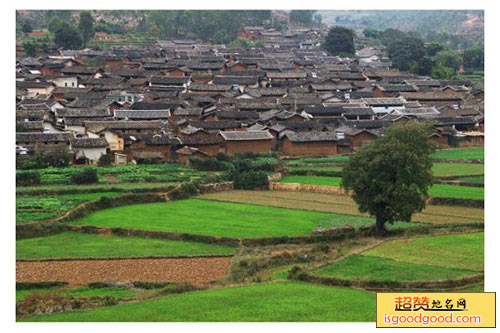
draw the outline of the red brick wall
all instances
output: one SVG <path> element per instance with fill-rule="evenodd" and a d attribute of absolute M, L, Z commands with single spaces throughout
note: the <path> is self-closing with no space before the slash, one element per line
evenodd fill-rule
<path fill-rule="evenodd" d="M 250 151 L 255 152 L 271 152 L 272 142 L 271 138 L 270 140 L 241 141 L 224 141 L 223 145 L 224 147 L 224 152 L 227 154 L 233 154 L 239 152 L 246 152 Z"/>
<path fill-rule="evenodd" d="M 313 142 L 301 143 L 291 142 L 286 136 L 279 150 L 284 154 L 290 156 L 307 156 L 330 155 L 337 155 L 337 144 L 334 142 Z"/>

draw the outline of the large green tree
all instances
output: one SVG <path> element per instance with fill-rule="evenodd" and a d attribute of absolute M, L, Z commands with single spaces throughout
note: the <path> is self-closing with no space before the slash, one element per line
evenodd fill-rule
<path fill-rule="evenodd" d="M 398 39 L 389 44 L 387 48 L 388 54 L 393 63 L 394 67 L 395 67 L 402 71 L 407 71 L 416 63 L 422 59 L 425 55 L 425 50 L 423 41 L 421 39 L 413 37 L 404 37 L 406 38 Z"/>
<path fill-rule="evenodd" d="M 55 45 L 64 49 L 79 49 L 82 47 L 83 43 L 82 37 L 79 32 L 74 26 L 69 24 L 66 22 L 61 22 L 54 34 L 54 41 Z"/>
<path fill-rule="evenodd" d="M 437 63 L 447 67 L 453 69 L 454 73 L 455 73 L 459 70 L 460 66 L 462 63 L 462 57 L 457 52 L 451 51 L 442 51 L 437 54 L 436 55 L 435 59 Z"/>
<path fill-rule="evenodd" d="M 94 20 L 90 12 L 91 11 L 84 11 L 80 12 L 79 17 L 78 29 L 82 37 L 84 47 L 85 46 L 86 46 L 89 40 L 93 37 L 94 33 Z"/>
<path fill-rule="evenodd" d="M 354 38 L 355 35 L 353 30 L 347 28 L 341 27 L 331 27 L 325 40 L 324 48 L 330 55 L 343 56 L 350 56 L 354 55 L 355 51 Z"/>
<path fill-rule="evenodd" d="M 350 160 L 343 170 L 342 188 L 352 191 L 352 197 L 357 204 L 361 212 L 367 212 L 376 219 L 376 232 L 384 235 L 386 223 L 392 223 L 396 221 L 410 221 L 413 214 L 422 211 L 425 206 L 425 200 L 428 195 L 427 189 L 432 183 L 432 161 L 429 155 L 434 151 L 434 146 L 428 139 L 431 129 L 429 124 L 412 121 L 406 124 L 395 124 L 387 127 L 382 136 L 376 140 L 360 149 Z"/>
<path fill-rule="evenodd" d="M 313 21 L 313 16 L 316 11 L 314 10 L 292 10 L 290 13 L 290 21 L 294 23 L 298 23 L 304 25 L 304 26 L 308 26 L 312 25 Z"/>
<path fill-rule="evenodd" d="M 467 69 L 471 69 L 484 70 L 484 48 L 482 45 L 476 47 L 464 50 L 462 55 L 464 67 Z"/>

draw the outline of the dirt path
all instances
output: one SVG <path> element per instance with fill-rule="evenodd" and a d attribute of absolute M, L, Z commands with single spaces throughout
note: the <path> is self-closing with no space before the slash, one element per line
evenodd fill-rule
<path fill-rule="evenodd" d="M 91 282 L 115 280 L 115 281 L 182 282 L 188 282 L 198 285 L 204 285 L 212 281 L 222 278 L 227 274 L 231 257 L 217 257 L 213 258 L 180 258 L 158 259 L 128 259 L 106 260 L 84 260 L 16 262 L 16 282 L 62 281 L 67 282 L 72 286 L 86 285 Z"/>

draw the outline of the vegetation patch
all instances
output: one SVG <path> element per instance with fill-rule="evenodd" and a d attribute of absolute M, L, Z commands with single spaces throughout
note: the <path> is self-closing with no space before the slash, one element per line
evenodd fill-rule
<path fill-rule="evenodd" d="M 18 240 L 16 244 L 16 259 L 23 259 L 73 258 L 108 258 L 131 257 L 180 256 L 217 255 L 225 255 L 234 253 L 234 248 L 220 245 L 182 241 L 177 241 L 131 237 L 121 237 L 93 234 L 87 234 L 76 232 L 64 232 L 55 235 Z"/>
<path fill-rule="evenodd" d="M 434 177 L 460 176 L 467 175 L 477 175 L 484 174 L 484 164 L 460 163 L 448 163 L 438 162 L 433 164 L 432 170 Z"/>
<path fill-rule="evenodd" d="M 275 322 L 300 321 L 360 322 L 375 321 L 375 293 L 360 290 L 337 287 L 328 287 L 297 282 L 281 282 L 275 283 L 260 284 L 192 292 L 139 302 L 119 305 L 102 309 L 78 311 L 68 313 L 31 317 L 22 320 L 31 321 L 79 321 L 83 322 L 94 321 L 187 321 L 254 322 L 271 321 Z"/>
<path fill-rule="evenodd" d="M 472 148 L 450 149 L 445 149 L 437 151 L 431 155 L 432 158 L 441 159 L 467 159 L 471 160 L 475 159 L 484 161 L 484 147 L 470 147 Z"/>
<path fill-rule="evenodd" d="M 400 260 L 422 264 L 430 264 L 453 268 L 480 271 L 484 270 L 484 233 L 468 233 L 464 234 L 422 237 L 389 241 L 382 244 L 377 247 L 363 253 L 363 255 L 383 258 Z"/>
<path fill-rule="evenodd" d="M 193 199 L 170 202 L 127 206 L 107 209 L 96 212 L 84 218 L 74 221 L 74 225 L 89 225 L 103 227 L 116 227 L 147 230 L 164 231 L 216 236 L 247 238 L 257 238 L 279 236 L 298 236 L 309 235 L 315 227 L 320 226 L 326 228 L 334 226 L 338 227 L 350 224 L 357 227 L 371 223 L 369 218 L 327 213 L 244 204 Z"/>
<path fill-rule="evenodd" d="M 353 254 L 341 261 L 328 266 L 323 267 L 313 272 L 315 274 L 330 276 L 342 279 L 355 280 L 370 280 L 409 281 L 430 280 L 451 279 L 457 278 L 478 273 L 470 270 L 443 267 L 423 264 L 419 264 L 383 258 Z"/>

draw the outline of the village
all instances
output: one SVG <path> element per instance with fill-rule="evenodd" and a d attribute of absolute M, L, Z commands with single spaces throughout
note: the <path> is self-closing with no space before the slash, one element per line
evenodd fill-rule
<path fill-rule="evenodd" d="M 485 124 L 483 70 L 468 68 L 464 50 L 433 44 L 397 30 L 349 29 L 322 22 L 320 14 L 309 13 L 309 25 L 293 21 L 306 11 L 272 10 L 263 24 L 243 25 L 230 38 L 217 30 L 205 40 L 192 37 L 182 23 L 170 37 L 153 20 L 200 18 L 203 13 L 148 13 L 148 21 L 135 12 L 76 11 L 57 14 L 66 19 L 56 30 L 26 28 L 16 44 L 16 321 L 221 321 L 250 322 L 290 321 L 375 322 L 377 292 L 407 291 L 464 293 L 484 291 L 484 142 Z M 74 50 L 51 44 L 30 49 L 28 40 L 56 36 L 86 18 L 108 29 L 128 29 L 137 35 L 92 30 L 87 41 Z M 425 46 L 428 53 L 406 65 L 394 52 L 405 43 Z M 334 32 L 352 39 L 352 53 L 334 55 L 326 45 Z M 364 195 L 384 198 L 384 216 L 362 202 Z M 401 38 L 388 46 L 381 42 L 383 33 Z M 258 23 L 258 14 L 242 12 L 240 17 Z M 427 61 L 433 63 L 426 75 L 418 74 Z M 451 59 L 459 54 L 464 59 L 452 69 Z M 141 23 L 150 28 L 138 36 Z M 448 68 L 438 59 L 451 60 Z"/>
<path fill-rule="evenodd" d="M 16 150 L 22 155 L 56 152 L 70 155 L 73 164 L 96 164 L 102 155 L 108 155 L 114 164 L 139 163 L 145 159 L 155 159 L 159 162 L 189 163 L 189 156 L 203 157 L 249 151 L 264 153 L 274 152 L 286 157 L 322 156 L 352 153 L 361 146 L 380 136 L 389 124 L 411 120 L 432 121 L 436 131 L 428 138 L 443 147 L 482 146 L 484 141 L 484 91 L 465 80 L 437 80 L 391 69 L 391 63 L 380 48 L 365 47 L 357 51 L 355 58 L 340 58 L 314 48 L 323 32 L 312 29 L 293 30 L 285 33 L 246 26 L 241 35 L 248 39 L 257 38 L 265 42 L 265 49 L 240 49 L 214 45 L 199 44 L 188 40 L 161 40 L 147 48 L 122 47 L 106 51 L 83 50 L 79 51 L 61 50 L 46 57 L 19 57 L 16 66 Z"/>

